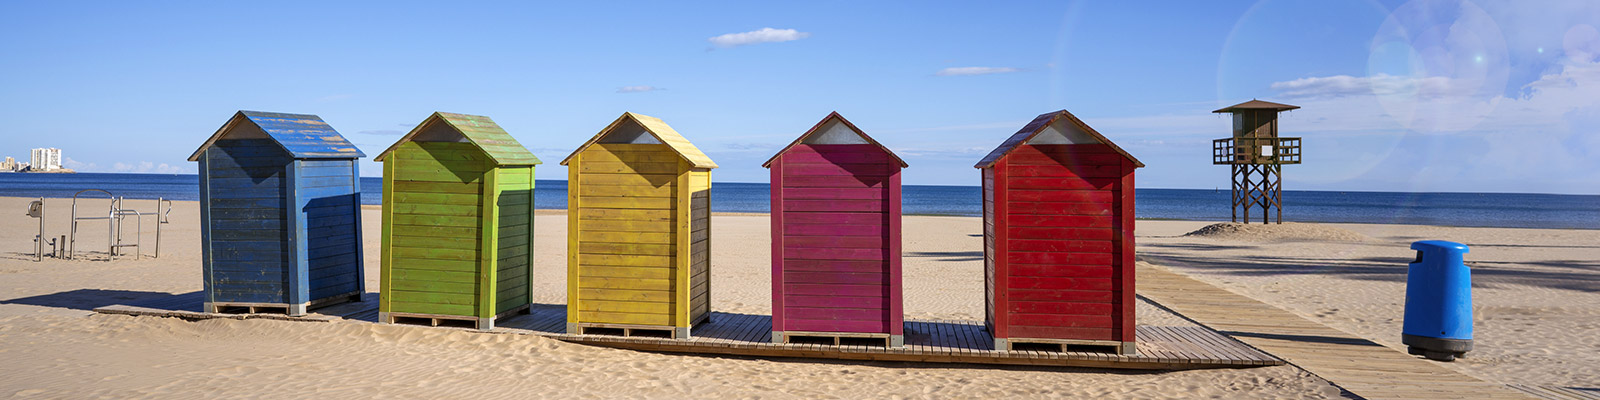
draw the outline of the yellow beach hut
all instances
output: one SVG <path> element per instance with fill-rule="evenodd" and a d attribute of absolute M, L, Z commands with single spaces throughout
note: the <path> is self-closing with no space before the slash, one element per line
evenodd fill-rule
<path fill-rule="evenodd" d="M 607 333 L 626 335 L 657 335 L 687 340 L 692 326 L 708 319 L 710 312 L 710 172 L 718 165 L 660 119 L 629 112 L 623 114 L 560 163 L 568 167 L 568 334 Z"/>

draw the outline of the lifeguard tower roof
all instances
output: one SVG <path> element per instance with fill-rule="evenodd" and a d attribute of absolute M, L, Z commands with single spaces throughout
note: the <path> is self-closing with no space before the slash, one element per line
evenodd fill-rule
<path fill-rule="evenodd" d="M 1251 110 L 1261 110 L 1286 111 L 1301 108 L 1298 106 L 1290 105 L 1265 101 L 1257 100 L 1253 100 L 1231 106 L 1213 111 L 1213 113 L 1228 113 Z"/>

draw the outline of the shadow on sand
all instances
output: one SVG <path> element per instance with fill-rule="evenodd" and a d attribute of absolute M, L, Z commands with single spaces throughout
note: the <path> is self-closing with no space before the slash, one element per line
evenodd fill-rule
<path fill-rule="evenodd" d="M 149 303 L 193 295 L 193 293 L 182 295 L 158 292 L 94 289 L 79 289 L 70 291 L 0 301 L 0 304 L 19 304 L 85 310 L 92 310 L 99 307 L 120 304 Z"/>
<path fill-rule="evenodd" d="M 950 252 L 911 252 L 905 253 L 905 257 L 935 257 L 940 258 L 936 261 L 976 261 L 983 260 L 985 255 L 983 251 L 952 251 Z"/>
<path fill-rule="evenodd" d="M 1199 244 L 1150 244 L 1142 246 L 1140 259 L 1161 265 L 1186 267 L 1239 276 L 1272 276 L 1319 275 L 1371 281 L 1405 282 L 1411 257 L 1377 257 L 1333 258 L 1310 256 L 1236 256 L 1190 255 L 1199 252 L 1253 247 L 1224 245 L 1210 246 Z M 1589 292 L 1600 291 L 1600 260 L 1553 260 L 1518 262 L 1472 261 L 1466 262 L 1472 271 L 1474 287 L 1484 288 L 1499 284 L 1523 285 L 1544 288 Z M 1536 266 L 1544 268 L 1530 269 L 1525 266 Z"/>

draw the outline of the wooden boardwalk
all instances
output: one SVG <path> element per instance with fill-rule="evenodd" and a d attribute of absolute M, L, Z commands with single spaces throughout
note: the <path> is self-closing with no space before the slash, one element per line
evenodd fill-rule
<path fill-rule="evenodd" d="M 1141 295 L 1192 320 L 1274 355 L 1362 397 L 1370 399 L 1522 399 L 1530 396 L 1504 385 L 1487 382 L 1458 373 L 1437 364 L 1306 319 L 1281 309 L 1162 268 L 1140 265 L 1137 277 Z"/>
<path fill-rule="evenodd" d="M 710 322 L 695 326 L 690 340 L 592 335 L 570 335 L 565 333 L 565 305 L 534 305 L 530 313 L 497 321 L 494 332 L 538 335 L 575 343 L 658 352 L 764 357 L 1047 366 L 1163 370 L 1283 365 L 1283 361 L 1206 328 L 1137 326 L 1138 354 L 1126 355 L 1086 351 L 1038 351 L 1032 350 L 994 351 L 992 338 L 978 321 L 905 321 L 905 348 L 893 348 L 854 342 L 840 345 L 802 342 L 785 344 L 770 343 L 771 316 L 713 312 Z M 189 319 L 234 318 L 264 318 L 315 321 L 346 319 L 373 322 L 377 320 L 377 294 L 368 292 L 360 303 L 345 303 L 315 310 L 308 316 L 213 314 L 200 312 L 201 293 L 195 292 L 133 304 L 105 306 L 94 310 L 102 313 L 175 317 Z"/>

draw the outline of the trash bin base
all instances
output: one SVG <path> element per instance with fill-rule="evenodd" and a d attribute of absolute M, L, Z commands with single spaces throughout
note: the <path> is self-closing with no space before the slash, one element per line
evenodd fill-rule
<path fill-rule="evenodd" d="M 1415 355 L 1420 355 L 1432 360 L 1443 361 L 1452 361 L 1457 357 L 1462 357 L 1467 352 L 1472 350 L 1472 339 L 1452 339 L 1428 337 L 1402 334 L 1402 343 L 1408 346 L 1408 353 Z"/>

